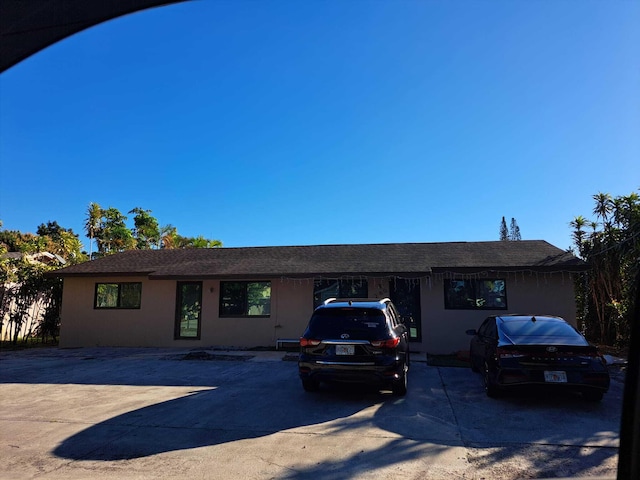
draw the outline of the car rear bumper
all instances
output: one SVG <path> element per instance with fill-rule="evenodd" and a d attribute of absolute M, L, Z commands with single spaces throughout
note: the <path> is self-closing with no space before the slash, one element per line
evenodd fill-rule
<path fill-rule="evenodd" d="M 298 364 L 300 378 L 304 380 L 312 380 L 318 382 L 330 382 L 353 383 L 388 385 L 401 378 L 405 371 L 405 363 L 395 358 L 382 362 L 376 358 L 377 362 L 357 361 L 348 362 L 323 359 L 317 360 L 302 357 Z"/>
<path fill-rule="evenodd" d="M 495 386 L 502 388 L 509 388 L 521 386 L 541 386 L 552 389 L 563 389 L 580 391 L 597 390 L 604 392 L 608 391 L 610 384 L 610 377 L 607 371 L 598 372 L 578 370 L 556 369 L 566 374 L 566 382 L 550 382 L 545 379 L 545 370 L 541 369 L 516 369 L 502 368 L 497 371 L 495 377 Z"/>

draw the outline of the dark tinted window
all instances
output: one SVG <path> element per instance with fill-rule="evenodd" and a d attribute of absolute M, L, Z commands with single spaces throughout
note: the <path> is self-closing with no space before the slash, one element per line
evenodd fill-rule
<path fill-rule="evenodd" d="M 221 282 L 220 287 L 221 292 L 219 313 L 221 317 L 227 317 L 234 316 L 238 317 L 247 316 L 259 316 L 268 317 L 270 314 L 271 292 L 271 287 L 270 282 L 246 282 Z"/>
<path fill-rule="evenodd" d="M 444 280 L 445 306 L 446 309 L 467 309 L 490 310 L 503 310 L 507 309 L 506 287 L 506 280 L 502 279 L 470 279 L 466 280 Z"/>
<path fill-rule="evenodd" d="M 386 317 L 382 311 L 375 309 L 350 308 L 340 309 L 329 309 L 317 310 L 313 315 L 309 323 L 308 334 L 311 338 L 333 338 L 340 339 L 342 334 L 348 334 L 351 339 L 367 339 L 378 338 L 387 333 L 386 322 Z"/>
<path fill-rule="evenodd" d="M 401 324 L 400 318 L 398 317 L 397 313 L 392 305 L 388 305 L 387 312 L 388 315 L 390 320 L 393 327 L 395 327 Z"/>
<path fill-rule="evenodd" d="M 123 283 L 97 283 L 95 290 L 94 308 L 98 309 L 109 308 L 134 309 L 139 309 L 141 304 L 141 290 L 142 284 L 139 282 L 127 282 Z"/>
<path fill-rule="evenodd" d="M 578 340 L 586 345 L 587 343 L 577 331 L 570 325 L 563 322 L 539 320 L 534 322 L 529 319 L 525 320 L 501 322 L 501 329 L 502 333 L 511 339 L 525 337 L 544 337 L 548 338 L 563 337 L 574 340 Z"/>
<path fill-rule="evenodd" d="M 492 318 L 487 318 L 480 327 L 478 331 L 479 335 L 483 336 L 487 336 L 489 331 L 490 323 L 495 323 L 495 320 Z"/>
<path fill-rule="evenodd" d="M 321 305 L 323 301 L 329 298 L 366 298 L 368 293 L 368 283 L 366 279 L 350 280 L 328 280 L 316 280 L 314 283 L 314 307 Z"/>
<path fill-rule="evenodd" d="M 498 337 L 496 324 L 494 319 L 493 318 L 487 323 L 487 327 L 485 335 L 490 338 L 495 339 Z"/>

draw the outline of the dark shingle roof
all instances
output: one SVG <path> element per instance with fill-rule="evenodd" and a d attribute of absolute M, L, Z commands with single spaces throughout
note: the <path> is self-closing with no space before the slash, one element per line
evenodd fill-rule
<path fill-rule="evenodd" d="M 52 273 L 57 276 L 130 275 L 148 275 L 152 278 L 215 278 L 246 277 L 360 275 L 421 275 L 434 271 L 509 270 L 528 269 L 546 271 L 573 270 L 585 270 L 586 264 L 574 256 L 544 241 L 531 240 L 524 241 L 367 244 L 196 249 L 132 250 L 61 269 Z"/>

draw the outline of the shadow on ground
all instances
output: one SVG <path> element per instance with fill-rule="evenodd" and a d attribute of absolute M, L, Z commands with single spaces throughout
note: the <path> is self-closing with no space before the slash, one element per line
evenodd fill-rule
<path fill-rule="evenodd" d="M 71 460 L 118 461 L 263 437 L 286 431 L 342 439 L 375 436 L 384 439 L 375 443 L 381 447 L 360 450 L 341 458 L 327 458 L 319 464 L 309 465 L 302 461 L 282 478 L 352 478 L 367 472 L 415 461 L 429 465 L 428 459 L 445 453 L 453 447 L 465 447 L 468 471 L 489 476 L 508 463 L 514 474 L 503 478 L 579 476 L 597 471 L 598 467 L 616 459 L 622 384 L 613 382 L 612 390 L 601 404 L 588 403 L 578 396 L 515 394 L 496 400 L 485 397 L 479 377 L 464 368 L 442 368 L 414 362 L 409 378 L 409 394 L 402 398 L 370 389 L 327 386 L 312 394 L 304 392 L 299 383 L 295 362 L 279 361 L 260 362 L 229 358 L 184 361 L 165 355 L 139 357 L 133 354 L 124 357 L 75 352 L 71 357 L 40 357 L 37 363 L 3 363 L 2 383 L 61 383 L 69 384 L 180 387 L 194 387 L 186 395 L 131 410 L 95 424 L 67 438 L 52 450 L 56 456 Z"/>

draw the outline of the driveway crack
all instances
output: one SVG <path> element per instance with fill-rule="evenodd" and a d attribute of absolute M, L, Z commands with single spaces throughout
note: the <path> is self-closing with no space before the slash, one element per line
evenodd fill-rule
<path fill-rule="evenodd" d="M 445 395 L 454 420 L 455 426 L 463 446 L 466 448 L 468 447 L 468 444 L 462 433 L 458 419 L 451 399 L 448 392 L 446 384 L 444 381 L 441 371 L 441 367 L 436 367 L 440 380 L 443 391 Z"/>

